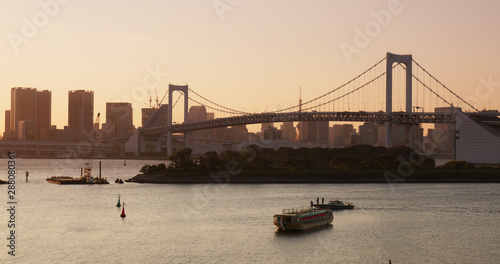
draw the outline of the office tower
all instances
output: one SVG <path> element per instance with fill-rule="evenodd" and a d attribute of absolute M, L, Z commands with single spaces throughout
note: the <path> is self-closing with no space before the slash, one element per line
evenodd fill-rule
<path fill-rule="evenodd" d="M 35 88 L 15 87 L 11 89 L 11 100 L 10 123 L 10 129 L 13 133 L 14 137 L 18 137 L 19 133 L 18 125 L 20 121 L 29 121 L 36 122 L 36 95 L 37 93 Z"/>
<path fill-rule="evenodd" d="M 133 111 L 131 103 L 119 102 L 107 102 L 106 105 L 106 123 L 103 127 L 103 130 L 108 129 L 104 133 L 105 137 L 117 139 L 121 139 L 128 138 L 132 135 L 133 131 Z"/>
<path fill-rule="evenodd" d="M 309 121 L 305 122 L 300 122 L 301 128 L 302 130 L 300 134 L 300 141 L 312 143 L 317 144 L 328 144 L 328 135 L 329 131 L 328 127 L 329 123 L 328 121 Z"/>
<path fill-rule="evenodd" d="M 68 125 L 69 129 L 77 131 L 78 135 L 78 139 L 91 139 L 90 134 L 92 130 L 93 126 L 93 115 L 94 91 L 76 90 L 74 91 L 69 91 L 68 100 Z"/>
<path fill-rule="evenodd" d="M 189 108 L 188 117 L 188 122 L 195 122 L 206 121 L 207 119 L 207 112 L 205 106 L 192 106 Z"/>
<path fill-rule="evenodd" d="M 47 90 L 42 90 L 44 91 L 37 91 L 36 102 L 36 121 L 37 133 L 37 137 L 40 138 L 40 131 L 43 129 L 49 129 L 51 126 L 51 92 Z"/>
<path fill-rule="evenodd" d="M 282 139 L 288 140 L 291 141 L 295 141 L 296 137 L 297 134 L 296 129 L 293 125 L 293 122 L 283 122 L 282 126 L 281 124 L 282 135 Z"/>
<path fill-rule="evenodd" d="M 22 140 L 26 139 L 33 140 L 39 139 L 41 129 L 46 129 L 50 128 L 51 122 L 51 92 L 47 90 L 41 91 L 37 91 L 36 88 L 31 88 L 15 87 L 11 89 L 11 109 L 9 112 L 9 130 L 6 126 L 6 132 L 9 131 L 10 137 L 18 138 Z M 27 133 L 22 133 L 19 129 L 19 122 L 26 121 L 26 125 L 29 124 L 29 135 L 21 137 L 21 135 L 25 135 Z"/>
<path fill-rule="evenodd" d="M 332 130 L 333 136 L 332 134 L 333 141 L 332 143 L 334 147 L 345 147 L 351 145 L 350 139 L 351 141 L 351 133 L 355 131 L 354 130 L 353 125 L 349 124 L 344 124 L 342 125 L 334 125 Z"/>
<path fill-rule="evenodd" d="M 147 127 L 148 119 L 153 114 L 156 109 L 154 108 L 141 108 L 141 127 Z"/>
<path fill-rule="evenodd" d="M 10 127 L 10 110 L 6 110 L 5 113 L 5 128 L 3 136 L 3 140 L 4 139 L 12 138 L 13 136 Z"/>
<path fill-rule="evenodd" d="M 361 140 L 361 144 L 370 145 L 374 145 L 378 144 L 378 127 L 376 124 L 370 123 L 364 123 L 363 125 L 359 126 L 359 132 Z"/>
<path fill-rule="evenodd" d="M 157 108 L 143 108 L 141 109 L 142 119 L 142 127 L 145 128 L 153 127 L 166 126 L 168 122 L 168 104 L 164 104 Z"/>

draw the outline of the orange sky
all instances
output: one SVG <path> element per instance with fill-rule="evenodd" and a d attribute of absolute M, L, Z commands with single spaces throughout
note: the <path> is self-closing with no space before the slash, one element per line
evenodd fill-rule
<path fill-rule="evenodd" d="M 500 70 L 497 63 L 500 59 L 500 37 L 498 33 L 500 1 L 333 1 L 329 0 L 311 1 L 285 0 L 276 1 L 246 0 L 152 1 L 41 0 L 37 1 L 0 1 L 0 59 L 0 99 L 1 111 L 10 109 L 10 88 L 20 86 L 52 91 L 52 123 L 61 128 L 67 124 L 68 90 L 93 90 L 95 95 L 95 113 L 100 112 L 104 116 L 106 102 L 128 101 L 134 103 L 134 125 L 140 126 L 140 108 L 149 104 L 143 80 L 154 69 L 158 74 L 147 80 L 153 97 L 155 87 L 161 100 L 169 84 L 187 84 L 195 91 L 224 106 L 251 112 L 269 111 L 298 103 L 298 87 L 302 86 L 302 100 L 312 99 L 340 85 L 365 70 L 385 56 L 386 52 L 409 54 L 442 82 L 459 95 L 478 99 L 478 108 L 499 109 Z M 356 41 L 358 31 L 365 32 L 372 26 L 369 39 L 360 45 Z M 355 47 L 356 53 L 346 54 L 345 47 Z M 0 114 L 0 128 L 3 132 L 4 115 Z M 480 78 L 491 81 L 486 88 Z"/>

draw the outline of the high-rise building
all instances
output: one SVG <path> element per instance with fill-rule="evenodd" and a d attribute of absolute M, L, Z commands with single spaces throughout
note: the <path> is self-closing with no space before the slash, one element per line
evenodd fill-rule
<path fill-rule="evenodd" d="M 37 131 L 35 122 L 33 121 L 28 121 L 22 120 L 24 121 L 19 121 L 18 126 L 18 134 L 17 138 L 20 140 L 27 141 L 33 141 L 37 139 L 37 134 L 36 136 Z"/>
<path fill-rule="evenodd" d="M 23 137 L 24 139 L 28 138 L 31 140 L 36 140 L 40 138 L 40 130 L 50 128 L 51 122 L 51 92 L 47 90 L 41 91 L 37 91 L 36 88 L 31 88 L 15 87 L 11 89 L 11 108 L 8 119 L 9 123 L 8 128 L 6 122 L 6 134 L 10 137 L 16 137 L 20 139 L 20 135 L 24 135 L 19 129 L 19 122 L 24 121 L 29 124 L 30 134 L 34 128 L 35 135 L 30 135 L 27 137 Z"/>
<path fill-rule="evenodd" d="M 189 108 L 188 117 L 188 122 L 195 122 L 206 121 L 207 119 L 207 112 L 205 106 L 192 106 Z"/>
<path fill-rule="evenodd" d="M 353 125 L 351 124 L 344 124 L 342 125 L 334 125 L 332 131 L 333 135 L 332 136 L 333 140 L 332 145 L 335 147 L 345 147 L 351 145 L 351 136 L 349 135 L 355 131 Z"/>
<path fill-rule="evenodd" d="M 134 127 L 133 126 L 133 111 L 131 103 L 121 102 L 106 102 L 106 123 L 103 127 L 103 132 L 105 137 L 109 138 L 120 139 L 128 138 L 132 135 Z"/>
<path fill-rule="evenodd" d="M 94 97 L 94 91 L 76 90 L 74 91 L 69 91 L 68 102 L 68 125 L 69 129 L 77 131 L 79 140 L 85 138 L 90 139 L 90 134 L 93 128 L 93 119 Z"/>
<path fill-rule="evenodd" d="M 281 124 L 282 135 L 282 139 L 291 141 L 295 141 L 297 134 L 296 128 L 293 126 L 293 122 L 283 122 L 282 126 Z"/>
<path fill-rule="evenodd" d="M 189 108 L 188 117 L 188 122 L 199 122 L 208 120 L 209 114 L 206 110 L 205 106 L 192 106 Z M 191 138 L 200 139 L 209 138 L 213 138 L 214 130 L 210 129 L 208 130 L 201 130 L 193 131 L 189 132 L 189 137 Z M 213 112 L 212 115 L 210 116 L 213 116 Z"/>
<path fill-rule="evenodd" d="M 444 152 L 453 153 L 455 145 L 455 124 L 443 124 L 435 123 L 435 128 L 436 134 L 440 134 L 440 139 L 438 140 L 440 145 L 440 149 Z M 461 108 L 443 107 L 435 107 L 435 113 L 443 113 L 447 114 L 454 113 L 454 109 L 461 110 Z"/>
<path fill-rule="evenodd" d="M 4 139 L 12 138 L 13 137 L 12 130 L 10 128 L 10 110 L 6 110 L 5 113 L 5 128 L 3 136 Z"/>
<path fill-rule="evenodd" d="M 166 126 L 168 122 L 168 104 L 164 104 L 157 108 L 143 108 L 141 109 L 142 119 L 142 127 L 145 128 L 162 126 Z"/>
<path fill-rule="evenodd" d="M 364 123 L 363 125 L 359 126 L 359 132 L 361 144 L 368 145 L 374 145 L 378 144 L 378 127 L 376 124 L 370 123 Z"/>
<path fill-rule="evenodd" d="M 51 92 L 47 90 L 42 90 L 44 91 L 37 91 L 36 100 L 36 118 L 37 134 L 38 138 L 40 137 L 40 133 L 41 129 L 49 129 L 51 126 Z"/>
<path fill-rule="evenodd" d="M 36 98 L 37 92 L 35 88 L 12 87 L 11 92 L 11 100 L 10 123 L 10 129 L 15 137 L 18 137 L 19 133 L 18 125 L 20 121 L 29 121 L 34 122 L 37 120 L 36 115 L 37 106 L 36 103 Z"/>
<path fill-rule="evenodd" d="M 318 144 L 328 144 L 328 137 L 329 131 L 328 127 L 329 121 L 309 121 L 307 122 L 301 122 L 300 125 L 302 130 L 300 134 L 300 141 L 304 142 L 308 142 Z"/>

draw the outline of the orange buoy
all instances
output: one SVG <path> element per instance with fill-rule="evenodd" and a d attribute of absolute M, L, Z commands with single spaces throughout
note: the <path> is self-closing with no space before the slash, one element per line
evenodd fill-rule
<path fill-rule="evenodd" d="M 123 201 L 123 206 L 121 215 L 119 215 L 123 218 L 126 217 L 125 211 L 124 210 L 125 204 Z"/>

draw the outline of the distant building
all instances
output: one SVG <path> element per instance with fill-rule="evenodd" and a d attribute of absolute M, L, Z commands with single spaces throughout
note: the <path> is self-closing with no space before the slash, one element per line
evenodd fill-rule
<path fill-rule="evenodd" d="M 10 128 L 10 110 L 6 110 L 5 113 L 5 128 L 3 136 L 3 139 L 7 139 L 14 138 L 14 136 L 13 132 Z"/>
<path fill-rule="evenodd" d="M 247 141 L 248 137 L 248 130 L 246 126 L 247 125 L 241 125 L 239 126 L 233 126 L 229 129 L 230 139 L 233 141 L 243 142 Z"/>
<path fill-rule="evenodd" d="M 69 129 L 77 131 L 78 135 L 78 140 L 88 138 L 93 128 L 93 120 L 94 98 L 94 91 L 76 90 L 74 91 L 69 91 L 68 100 L 68 125 Z"/>
<path fill-rule="evenodd" d="M 142 119 L 142 127 L 145 128 L 156 127 L 165 126 L 167 125 L 168 117 L 168 104 L 164 104 L 157 108 L 143 108 L 141 109 Z"/>
<path fill-rule="evenodd" d="M 165 146 L 166 142 L 166 138 L 163 136 L 144 136 L 142 133 L 142 129 L 149 128 L 165 126 L 168 124 L 168 104 L 163 104 L 158 108 L 141 108 L 142 120 L 142 127 L 138 129 L 138 135 L 137 144 L 133 143 L 128 144 L 128 152 L 141 153 L 156 153 L 161 151 Z M 135 146 L 136 145 L 138 146 L 138 150 L 135 152 L 130 150 L 131 146 Z"/>
<path fill-rule="evenodd" d="M 36 120 L 37 134 L 39 138 L 41 128 L 42 129 L 49 129 L 51 126 L 51 92 L 47 90 L 42 90 L 44 91 L 37 91 L 36 100 Z"/>
<path fill-rule="evenodd" d="M 309 121 L 307 122 L 301 122 L 299 123 L 301 131 L 299 135 L 300 141 L 309 143 L 318 144 L 328 144 L 329 140 L 329 121 Z"/>
<path fill-rule="evenodd" d="M 478 164 L 500 164 L 500 120 L 498 117 L 500 114 L 496 111 L 488 111 L 483 114 L 493 114 L 493 117 L 488 119 L 484 118 L 483 119 L 466 115 L 459 109 L 455 109 L 456 118 L 461 121 L 456 123 L 456 160 L 462 160 Z"/>
<path fill-rule="evenodd" d="M 283 140 L 294 141 L 296 140 L 297 134 L 296 128 L 294 127 L 293 122 L 283 122 L 282 126 L 281 124 L 282 138 Z"/>
<path fill-rule="evenodd" d="M 333 125 L 332 130 L 331 128 L 332 133 L 332 137 L 331 135 L 332 140 L 331 144 L 335 147 L 339 148 L 340 147 L 346 147 L 351 145 L 350 137 L 351 133 L 355 131 L 353 125 L 351 124 L 344 124 L 342 125 Z"/>
<path fill-rule="evenodd" d="M 423 128 L 417 125 L 411 125 L 407 132 L 407 125 L 392 125 L 392 147 L 403 146 L 410 146 L 408 136 L 410 135 L 407 133 L 412 133 L 413 139 L 412 148 L 418 150 L 422 148 L 424 144 L 423 135 Z M 378 128 L 378 146 L 385 146 L 385 126 L 381 125 Z"/>
<path fill-rule="evenodd" d="M 189 123 L 194 122 L 199 122 L 206 121 L 207 119 L 207 112 L 205 106 L 192 106 L 189 108 L 188 115 L 188 121 Z M 200 139 L 209 138 L 211 134 L 213 134 L 214 133 L 210 130 L 195 130 L 197 131 L 193 131 L 189 132 L 189 137 L 191 138 L 195 138 Z"/>
<path fill-rule="evenodd" d="M 34 123 L 36 120 L 36 97 L 37 93 L 35 88 L 15 87 L 11 89 L 11 100 L 10 123 L 10 130 L 12 130 L 15 137 L 19 138 L 19 131 L 18 127 L 20 121 L 30 121 Z"/>
<path fill-rule="evenodd" d="M 131 103 L 121 102 L 106 102 L 106 122 L 103 126 L 103 132 L 104 138 L 115 139 L 128 139 L 132 135 L 134 130 L 133 121 L 133 111 Z"/>
<path fill-rule="evenodd" d="M 28 121 L 22 120 L 24 121 L 19 121 L 18 128 L 18 138 L 19 140 L 28 141 L 33 141 L 37 140 L 37 129 L 36 125 L 34 121 Z"/>
<path fill-rule="evenodd" d="M 434 127 L 435 140 L 439 141 L 440 148 L 440 152 L 454 153 L 455 133 L 455 124 L 435 124 Z M 435 113 L 453 113 L 453 107 L 435 107 Z M 456 108 L 457 110 L 461 110 L 461 108 Z"/>
<path fill-rule="evenodd" d="M 261 140 L 276 140 L 276 133 L 277 129 L 274 127 L 273 123 L 262 123 L 261 126 Z"/>
<path fill-rule="evenodd" d="M 282 138 L 282 131 L 273 126 L 268 126 L 267 128 L 263 130 L 262 134 L 263 140 L 281 140 Z"/>
<path fill-rule="evenodd" d="M 359 134 L 355 132 L 352 132 L 350 135 L 350 140 L 351 146 L 363 144 L 361 142 L 361 138 Z"/>
<path fill-rule="evenodd" d="M 6 124 L 5 135 L 9 138 L 18 138 L 23 135 L 23 132 L 19 130 L 19 122 L 26 121 L 25 125 L 29 127 L 29 134 L 33 128 L 34 130 L 34 139 L 31 139 L 32 135 L 25 135 L 22 140 L 37 140 L 40 136 L 40 130 L 49 128 L 51 124 L 51 92 L 47 90 L 42 91 L 38 91 L 34 88 L 15 87 L 11 89 L 11 110 L 7 113 L 9 117 L 6 116 Z M 7 126 L 7 121 L 9 122 L 8 127 Z"/>
<path fill-rule="evenodd" d="M 377 145 L 378 143 L 378 126 L 372 123 L 364 123 L 363 125 L 359 126 L 359 133 L 361 140 L 361 144 L 368 145 Z"/>

